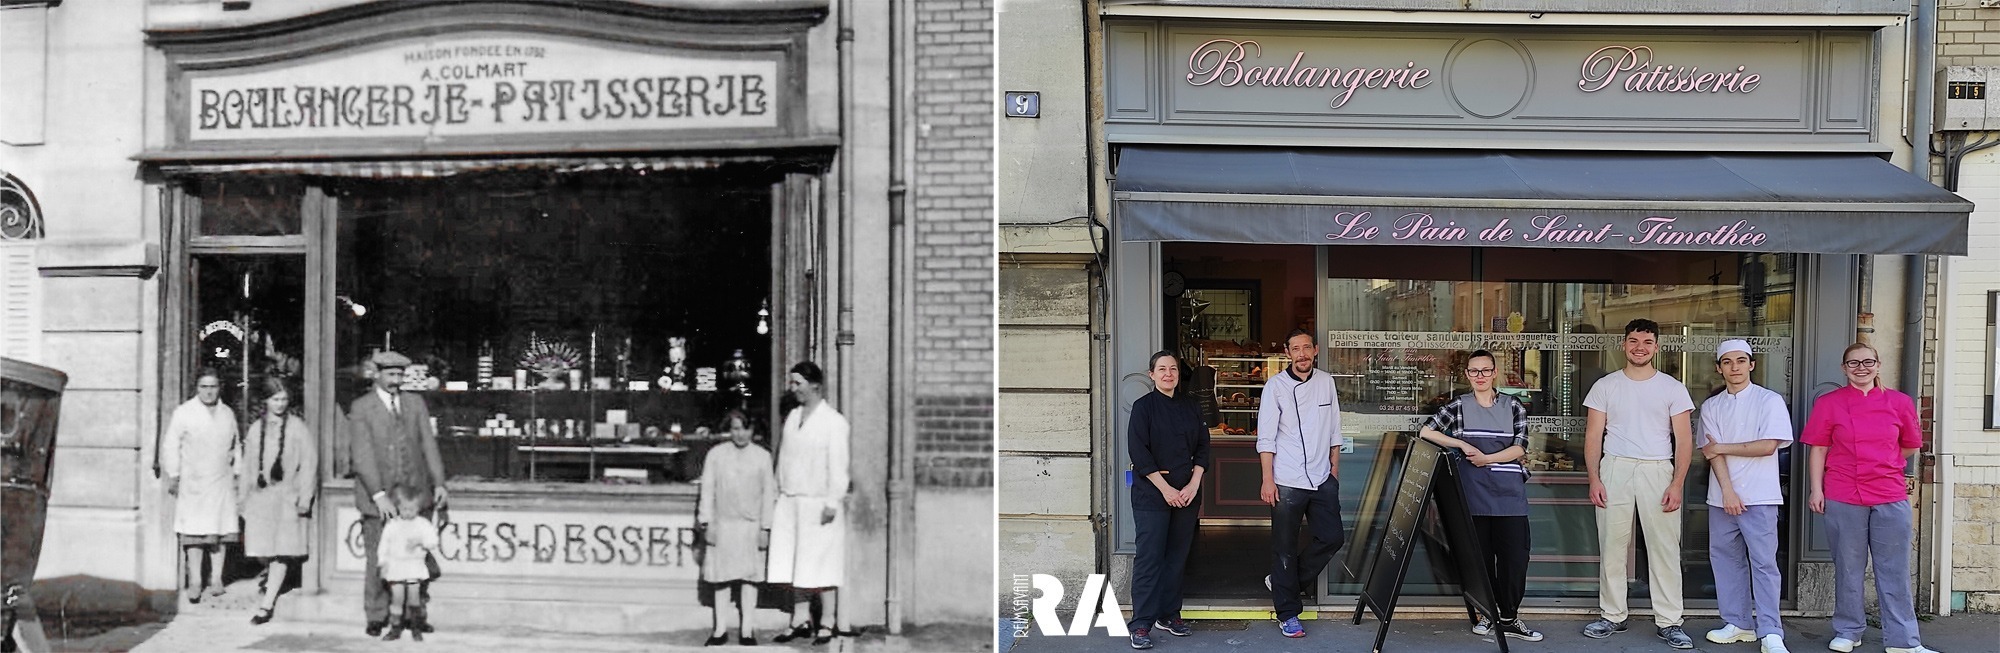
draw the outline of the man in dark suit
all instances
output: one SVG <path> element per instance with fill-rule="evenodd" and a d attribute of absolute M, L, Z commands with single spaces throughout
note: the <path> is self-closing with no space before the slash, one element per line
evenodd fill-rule
<path fill-rule="evenodd" d="M 406 357 L 390 350 L 374 354 L 368 362 L 375 371 L 372 390 L 352 401 L 346 421 L 357 495 L 356 504 L 362 515 L 367 560 L 364 596 L 368 636 L 378 636 L 387 622 L 390 601 L 388 590 L 382 580 L 377 553 L 386 519 L 396 517 L 396 508 L 389 491 L 402 484 L 417 488 L 425 498 L 419 511 L 428 516 L 446 501 L 445 478 L 435 433 L 426 404 L 420 395 L 400 393 L 404 369 L 412 362 Z M 427 615 L 412 615 L 413 629 L 428 630 Z"/>

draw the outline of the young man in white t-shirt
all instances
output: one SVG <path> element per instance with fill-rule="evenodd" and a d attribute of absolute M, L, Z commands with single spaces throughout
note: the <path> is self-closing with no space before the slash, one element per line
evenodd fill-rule
<path fill-rule="evenodd" d="M 1683 630 L 1680 508 L 1693 447 L 1690 420 L 1694 404 L 1682 382 L 1655 369 L 1659 328 L 1652 320 L 1636 319 L 1626 325 L 1622 347 L 1628 363 L 1623 369 L 1600 378 L 1588 393 L 1584 461 L 1588 472 L 1590 497 L 1596 509 L 1600 550 L 1600 604 L 1602 618 L 1583 627 L 1585 637 L 1604 638 L 1627 629 L 1627 565 L 1635 513 L 1646 544 L 1651 597 L 1657 636 L 1675 649 L 1692 649 L 1693 641 Z"/>
<path fill-rule="evenodd" d="M 1762 653 L 1788 653 L 1778 612 L 1782 579 L 1777 560 L 1779 514 L 1784 503 L 1776 452 L 1793 441 L 1791 421 L 1782 395 L 1749 381 L 1755 365 L 1749 343 L 1733 338 L 1718 345 L 1716 364 L 1726 383 L 1726 390 L 1703 401 L 1696 443 L 1711 466 L 1707 497 L 1711 555 L 1719 611 L 1725 626 L 1707 633 L 1706 639 L 1717 644 L 1759 641 Z"/>

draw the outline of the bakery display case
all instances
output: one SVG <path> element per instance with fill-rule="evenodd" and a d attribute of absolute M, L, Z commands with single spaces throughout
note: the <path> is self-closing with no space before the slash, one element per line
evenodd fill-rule
<path fill-rule="evenodd" d="M 723 437 L 713 426 L 732 403 L 711 393 L 619 390 L 534 390 L 522 391 L 494 390 L 427 393 L 449 477 L 485 480 L 516 479 L 546 481 L 580 481 L 603 478 L 608 482 L 652 483 L 690 481 L 699 475 L 698 461 L 709 445 Z"/>
<path fill-rule="evenodd" d="M 1275 349 L 1224 341 L 1201 341 L 1196 358 L 1199 370 L 1212 370 L 1214 411 L 1209 432 L 1211 441 L 1211 469 L 1204 475 L 1204 489 L 1200 494 L 1202 521 L 1208 524 L 1228 524 L 1269 520 L 1268 506 L 1260 498 L 1262 475 L 1261 460 L 1255 449 L 1257 434 L 1257 416 L 1261 406 L 1264 384 L 1272 375 L 1282 372 L 1289 359 Z M 1206 390 L 1197 389 L 1197 395 L 1207 401 Z"/>
<path fill-rule="evenodd" d="M 1285 359 L 1273 356 L 1227 356 L 1217 355 L 1205 357 L 1205 362 L 1216 370 L 1214 399 L 1220 419 L 1219 425 L 1211 428 L 1211 435 L 1255 436 L 1256 415 L 1261 407 L 1261 395 L 1266 381 L 1275 373 L 1283 369 Z"/>

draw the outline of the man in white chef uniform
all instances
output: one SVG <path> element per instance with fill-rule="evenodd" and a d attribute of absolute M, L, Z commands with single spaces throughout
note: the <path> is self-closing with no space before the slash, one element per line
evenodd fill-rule
<path fill-rule="evenodd" d="M 160 444 L 159 461 L 167 491 L 176 497 L 174 527 L 185 555 L 183 589 L 188 603 L 199 603 L 204 594 L 202 569 L 203 555 L 206 551 L 210 570 L 206 595 L 217 596 L 224 592 L 223 575 L 226 564 L 226 543 L 240 541 L 236 488 L 238 424 L 232 409 L 220 403 L 221 378 L 215 370 L 204 368 L 196 374 L 197 384 L 196 395 L 175 409 Z"/>
<path fill-rule="evenodd" d="M 778 497 L 773 522 L 767 581 L 774 584 L 789 584 L 799 592 L 790 631 L 774 639 L 780 643 L 812 636 L 815 644 L 826 644 L 835 636 L 852 635 L 845 625 L 845 615 L 838 610 L 837 588 L 844 584 L 846 519 L 844 500 L 849 488 L 849 422 L 824 400 L 824 373 L 818 365 L 807 360 L 792 367 L 786 385 L 800 405 L 786 416 L 777 458 Z M 817 592 L 823 618 L 834 623 L 831 629 L 811 617 L 809 597 Z"/>

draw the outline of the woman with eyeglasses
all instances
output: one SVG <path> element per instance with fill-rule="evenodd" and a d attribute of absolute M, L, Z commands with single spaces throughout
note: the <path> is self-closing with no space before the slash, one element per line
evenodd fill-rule
<path fill-rule="evenodd" d="M 1426 440 L 1464 453 L 1458 460 L 1458 471 L 1477 534 L 1483 545 L 1486 569 L 1495 595 L 1500 620 L 1497 626 L 1481 614 L 1471 632 L 1480 635 L 1497 634 L 1533 642 L 1543 640 L 1543 634 L 1526 626 L 1518 617 L 1518 609 L 1523 597 L 1530 550 L 1530 534 L 1525 486 L 1528 472 L 1521 463 L 1527 444 L 1527 409 L 1515 398 L 1496 392 L 1495 381 L 1498 371 L 1495 355 L 1484 349 L 1471 352 L 1463 371 L 1473 391 L 1449 401 L 1425 422 L 1419 434 Z"/>
<path fill-rule="evenodd" d="M 1857 343 L 1846 348 L 1842 362 L 1848 384 L 1816 399 L 1799 441 L 1809 446 L 1810 509 L 1823 515 L 1834 559 L 1836 600 L 1830 649 L 1841 653 L 1855 651 L 1867 626 L 1863 579 L 1870 560 L 1874 562 L 1883 641 L 1887 653 L 1936 653 L 1920 645 L 1909 568 L 1909 556 L 1913 533 L 1912 511 L 1904 480 L 1905 461 L 1919 450 L 1922 440 L 1914 402 L 1907 394 L 1878 385 L 1879 356 L 1871 346 Z"/>

